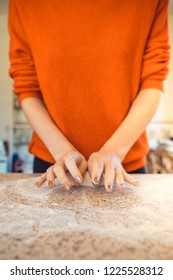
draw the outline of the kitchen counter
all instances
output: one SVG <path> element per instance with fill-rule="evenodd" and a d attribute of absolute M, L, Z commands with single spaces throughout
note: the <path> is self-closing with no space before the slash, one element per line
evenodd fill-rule
<path fill-rule="evenodd" d="M 34 185 L 37 175 L 11 174 L 0 174 L 0 259 L 173 259 L 173 175 L 169 174 L 154 174 L 150 175 L 136 174 L 135 176 L 140 182 L 140 186 L 134 187 L 127 184 L 125 190 L 117 190 L 115 187 L 112 193 L 107 193 L 103 186 L 97 187 L 92 186 L 89 181 L 83 183 L 87 186 L 75 187 L 68 191 L 58 184 L 55 188 L 51 189 L 45 185 L 38 190 Z"/>

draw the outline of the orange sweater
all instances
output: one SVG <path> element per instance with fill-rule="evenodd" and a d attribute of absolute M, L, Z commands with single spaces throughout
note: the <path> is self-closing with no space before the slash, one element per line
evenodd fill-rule
<path fill-rule="evenodd" d="M 14 79 L 14 93 L 18 95 L 20 102 L 25 98 L 31 97 L 42 98 L 54 122 L 74 146 L 87 158 L 91 153 L 99 150 L 118 128 L 127 114 L 132 103 L 140 89 L 153 88 L 162 89 L 162 83 L 166 76 L 169 53 L 167 23 L 168 1 L 164 0 L 91 0 L 67 0 L 37 0 L 10 0 L 9 12 L 10 54 L 11 65 L 9 73 Z M 143 133 L 130 150 L 123 162 L 123 166 L 128 171 L 144 166 L 148 145 L 146 133 Z M 29 151 L 42 159 L 52 163 L 55 161 L 34 131 L 29 147 Z"/>

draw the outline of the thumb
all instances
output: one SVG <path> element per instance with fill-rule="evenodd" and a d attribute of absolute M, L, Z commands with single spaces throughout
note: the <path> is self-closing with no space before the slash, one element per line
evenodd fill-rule
<path fill-rule="evenodd" d="M 82 176 L 82 178 L 85 173 L 87 169 L 88 168 L 86 159 L 84 158 L 83 158 L 78 167 L 79 170 Z"/>

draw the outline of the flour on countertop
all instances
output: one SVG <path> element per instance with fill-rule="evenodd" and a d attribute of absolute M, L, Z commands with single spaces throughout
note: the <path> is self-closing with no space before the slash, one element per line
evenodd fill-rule
<path fill-rule="evenodd" d="M 98 258 L 125 258 L 135 258 L 160 259 L 173 258 L 173 194 L 172 185 L 168 185 L 166 180 L 159 179 L 157 185 L 148 177 L 145 179 L 140 179 L 140 175 L 136 176 L 141 183 L 140 187 L 133 187 L 128 184 L 124 190 L 120 191 L 115 188 L 112 193 L 107 193 L 103 186 L 97 187 L 92 186 L 88 180 L 88 186 L 78 187 L 74 187 L 69 191 L 57 183 L 56 187 L 51 189 L 46 184 L 41 188 L 35 187 L 36 178 L 24 179 L 8 183 L 0 184 L 0 240 L 2 245 L 0 251 L 0 256 L 14 258 L 17 250 L 19 258 L 44 258 L 48 252 L 48 258 L 53 258 L 60 259 L 67 258 L 67 253 L 70 258 L 78 258 L 84 259 L 97 253 Z M 57 253 L 57 248 L 65 248 Z M 111 256 L 112 250 L 116 252 Z M 36 248 L 34 251 L 30 248 Z M 99 250 L 97 246 L 101 247 Z"/>

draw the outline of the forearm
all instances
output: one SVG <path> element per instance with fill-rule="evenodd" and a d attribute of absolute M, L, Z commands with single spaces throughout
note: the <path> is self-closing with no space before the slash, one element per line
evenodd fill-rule
<path fill-rule="evenodd" d="M 114 149 L 118 156 L 123 160 L 130 149 L 137 140 L 153 117 L 158 107 L 160 99 L 162 92 L 157 89 L 146 89 L 140 91 L 138 95 L 132 104 L 128 114 L 120 126 L 102 148 L 105 149 L 110 149 L 108 148 Z"/>
<path fill-rule="evenodd" d="M 33 129 L 37 134 L 46 146 L 51 154 L 55 160 L 59 160 L 58 159 L 61 154 L 66 152 L 68 146 L 68 150 L 70 147 L 74 149 L 73 145 L 72 145 L 55 124 L 51 118 L 46 108 L 41 99 L 35 98 L 27 98 L 22 101 L 21 105 L 24 112 L 27 118 Z"/>

